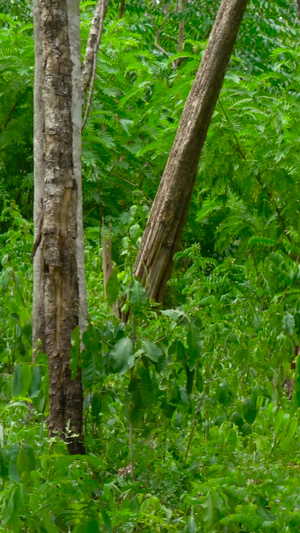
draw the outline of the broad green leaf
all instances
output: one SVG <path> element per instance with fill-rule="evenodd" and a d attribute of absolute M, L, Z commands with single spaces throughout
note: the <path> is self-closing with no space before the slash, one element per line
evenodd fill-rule
<path fill-rule="evenodd" d="M 161 310 L 160 313 L 168 317 L 175 322 L 177 322 L 182 319 L 183 315 L 184 317 L 184 312 L 176 309 L 168 309 L 166 310 Z"/>
<path fill-rule="evenodd" d="M 15 368 L 13 376 L 12 389 L 12 395 L 16 397 L 20 395 L 21 394 L 22 384 L 22 364 L 20 364 L 15 367 Z"/>
<path fill-rule="evenodd" d="M 17 465 L 17 460 L 19 452 L 19 443 L 12 443 L 9 449 L 9 459 L 10 457 L 9 464 L 9 476 L 12 480 L 16 482 L 20 482 L 21 478 L 18 472 Z"/>
<path fill-rule="evenodd" d="M 147 295 L 145 290 L 140 281 L 136 280 L 134 280 L 131 287 L 130 286 L 129 295 L 129 300 L 130 304 L 140 307 L 141 306 L 147 302 Z"/>
<path fill-rule="evenodd" d="M 256 417 L 256 408 L 255 404 L 253 400 L 249 398 L 244 401 L 242 406 L 243 410 L 243 414 L 244 418 L 248 424 L 252 424 L 255 421 Z"/>
<path fill-rule="evenodd" d="M 149 409 L 155 405 L 156 398 L 155 389 L 155 385 L 152 380 L 149 368 L 142 367 L 138 370 L 138 374 L 140 378 L 140 385 L 139 383 L 140 394 L 145 408 Z"/>
<path fill-rule="evenodd" d="M 36 463 L 33 450 L 31 446 L 26 443 L 23 443 L 20 448 L 16 463 L 17 471 L 21 478 L 21 480 L 26 482 L 29 478 L 30 472 L 36 468 Z"/>
<path fill-rule="evenodd" d="M 133 343 L 131 339 L 126 336 L 118 341 L 112 350 L 111 349 L 110 355 L 112 370 L 117 373 L 124 374 L 129 368 L 133 367 L 134 363 L 133 348 Z"/>
<path fill-rule="evenodd" d="M 115 303 L 118 297 L 120 289 L 120 285 L 117 274 L 115 272 L 114 274 L 110 276 L 107 282 L 106 287 L 106 293 L 108 302 L 110 306 L 114 303 Z"/>
<path fill-rule="evenodd" d="M 102 343 L 101 331 L 97 328 L 91 325 L 89 325 L 83 335 L 83 342 L 86 348 L 81 352 L 82 366 L 82 378 L 83 386 L 87 388 L 91 387 L 92 385 L 100 382 L 102 378 L 103 368 Z"/>
<path fill-rule="evenodd" d="M 162 356 L 162 350 L 155 345 L 154 343 L 147 341 L 142 341 L 143 349 L 144 347 L 145 354 L 150 360 L 156 363 L 157 363 Z"/>
<path fill-rule="evenodd" d="M 284 316 L 283 320 L 283 324 L 285 328 L 289 331 L 290 335 L 292 335 L 294 331 L 295 327 L 295 320 L 293 316 L 289 313 L 288 313 Z"/>
<path fill-rule="evenodd" d="M 13 377 L 12 390 L 12 396 L 25 396 L 30 386 L 31 382 L 31 376 L 32 366 L 28 364 L 20 364 L 16 366 Z"/>
<path fill-rule="evenodd" d="M 33 367 L 32 374 L 32 378 L 31 385 L 29 391 L 29 397 L 32 398 L 38 397 L 40 393 L 41 389 L 42 378 L 42 374 L 40 365 L 37 365 Z"/>
<path fill-rule="evenodd" d="M 229 448 L 231 452 L 235 451 L 237 447 L 238 441 L 238 436 L 237 431 L 233 428 L 231 428 L 229 432 L 226 440 Z"/>

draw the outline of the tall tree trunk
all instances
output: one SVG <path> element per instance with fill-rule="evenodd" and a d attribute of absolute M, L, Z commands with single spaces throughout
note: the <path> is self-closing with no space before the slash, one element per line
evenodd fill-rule
<path fill-rule="evenodd" d="M 195 80 L 184 108 L 177 133 L 150 215 L 143 237 L 136 263 L 135 274 L 140 277 L 150 297 L 159 302 L 164 300 L 167 283 L 170 277 L 173 265 L 173 257 L 178 248 L 196 178 L 198 162 L 212 116 L 222 85 L 228 64 L 248 0 L 222 0 L 210 38 Z"/>
<path fill-rule="evenodd" d="M 73 133 L 73 156 L 74 174 L 77 184 L 77 193 L 78 197 L 77 206 L 77 263 L 79 290 L 79 323 L 81 334 L 82 334 L 87 324 L 88 312 L 85 275 L 84 252 L 83 204 L 82 191 L 82 169 L 81 165 L 82 147 L 82 114 L 83 98 L 81 60 L 80 25 L 79 0 L 68 0 L 68 27 L 71 55 L 71 60 L 73 65 L 72 72 L 72 111 Z"/>
<path fill-rule="evenodd" d="M 78 173 L 78 154 L 73 158 L 73 129 L 72 112 L 74 108 L 72 97 L 72 63 L 69 33 L 67 0 L 35 0 L 34 8 L 36 37 L 40 39 L 36 44 L 35 106 L 35 180 L 36 186 L 35 199 L 34 294 L 34 346 L 41 340 L 43 350 L 47 353 L 49 370 L 49 397 L 50 409 L 48 421 L 49 435 L 59 434 L 66 439 L 71 453 L 84 453 L 82 422 L 82 389 L 80 375 L 71 381 L 70 363 L 71 335 L 74 328 L 79 322 L 79 290 L 77 260 L 77 229 L 78 184 L 76 180 Z M 68 439 L 65 432 L 67 425 L 76 436 Z M 42 171 L 36 167 L 41 163 Z"/>
<path fill-rule="evenodd" d="M 298 16 L 300 20 L 300 0 L 297 0 L 298 12 Z"/>

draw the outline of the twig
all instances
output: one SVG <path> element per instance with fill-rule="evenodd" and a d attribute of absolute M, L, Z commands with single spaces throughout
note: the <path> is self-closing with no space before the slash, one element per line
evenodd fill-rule
<path fill-rule="evenodd" d="M 168 18 L 168 14 L 167 12 L 164 20 L 162 24 L 155 34 L 154 44 L 156 48 L 166 55 L 168 57 L 169 57 L 173 54 L 171 54 L 164 49 L 158 42 L 159 37 L 162 30 Z M 174 61 L 172 61 L 172 68 L 176 69 L 176 65 Z"/>
<path fill-rule="evenodd" d="M 19 102 L 19 97 L 17 97 L 10 111 L 6 121 L 3 125 L 2 128 L 3 133 L 6 130 L 7 126 L 10 121 L 13 114 Z"/>

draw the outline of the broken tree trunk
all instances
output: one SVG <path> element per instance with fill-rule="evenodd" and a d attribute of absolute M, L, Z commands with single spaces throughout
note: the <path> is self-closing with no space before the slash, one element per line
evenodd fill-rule
<path fill-rule="evenodd" d="M 178 248 L 196 178 L 198 162 L 212 116 L 222 85 L 228 64 L 248 0 L 222 0 L 204 55 L 195 80 L 184 108 L 172 149 L 157 193 L 143 237 L 136 263 L 135 274 L 140 278 L 147 291 L 149 296 L 159 302 L 164 300 L 167 283 L 170 277 L 173 265 L 173 257 Z"/>

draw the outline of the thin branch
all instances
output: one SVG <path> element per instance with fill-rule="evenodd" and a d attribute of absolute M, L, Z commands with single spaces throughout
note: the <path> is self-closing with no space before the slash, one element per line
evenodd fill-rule
<path fill-rule="evenodd" d="M 182 18 L 179 23 L 178 41 L 178 45 L 177 49 L 178 53 L 182 52 L 183 48 L 184 36 L 184 19 Z M 182 14 L 185 10 L 187 0 L 181 0 L 180 5 L 180 11 Z M 176 61 L 176 66 L 178 67 L 181 63 L 183 59 L 184 58 L 178 58 Z"/>
<path fill-rule="evenodd" d="M 122 18 L 124 13 L 125 7 L 125 0 L 121 0 L 119 10 L 118 17 L 116 18 L 120 19 Z"/>
<path fill-rule="evenodd" d="M 3 125 L 2 129 L 3 133 L 6 129 L 9 123 L 16 108 L 19 102 L 20 98 L 18 97 L 17 97 L 10 111 L 6 121 Z"/>
<path fill-rule="evenodd" d="M 228 123 L 232 128 L 232 133 L 236 143 L 236 147 L 238 152 L 242 158 L 242 159 L 246 159 L 246 155 L 245 154 L 241 148 L 237 137 L 234 130 L 231 122 L 222 104 L 220 98 L 219 100 L 219 104 Z"/>
<path fill-rule="evenodd" d="M 90 111 L 94 89 L 96 76 L 98 51 L 103 31 L 104 20 L 108 5 L 109 0 L 98 0 L 95 10 L 94 18 L 92 24 L 88 41 L 86 53 L 83 66 L 82 81 L 82 87 L 83 99 L 85 98 L 89 85 L 90 88 L 88 100 L 82 125 L 82 130 L 83 130 L 87 121 Z"/>
<path fill-rule="evenodd" d="M 159 29 L 156 31 L 155 36 L 154 43 L 155 47 L 168 57 L 169 57 L 173 54 L 171 54 L 164 49 L 158 42 L 160 34 L 168 18 L 168 14 L 167 12 L 165 18 Z M 176 65 L 175 62 L 172 62 L 172 68 L 176 69 Z"/>

